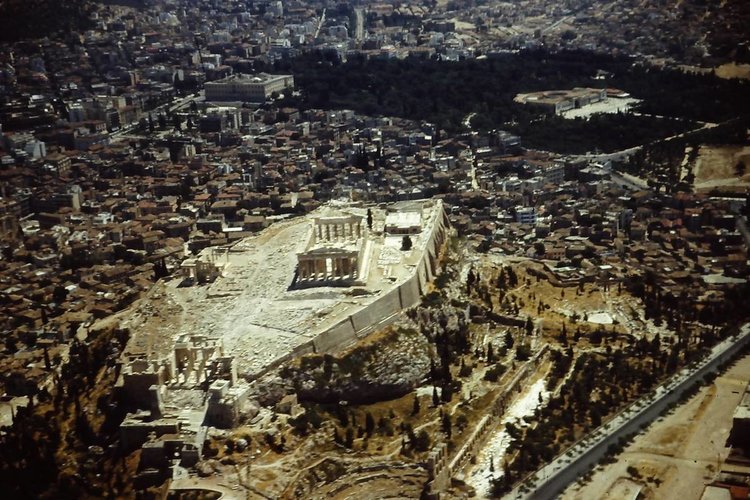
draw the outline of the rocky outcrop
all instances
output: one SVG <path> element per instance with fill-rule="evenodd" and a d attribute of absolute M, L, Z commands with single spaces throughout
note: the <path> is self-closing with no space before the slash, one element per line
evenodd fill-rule
<path fill-rule="evenodd" d="M 400 397 L 412 391 L 425 377 L 429 371 L 430 365 L 431 348 L 427 339 L 415 329 L 395 328 L 389 330 L 366 343 L 357 345 L 343 355 L 310 355 L 302 357 L 298 364 L 283 370 L 282 377 L 291 380 L 300 401 L 309 401 L 321 403 L 337 403 L 343 401 L 355 404 L 365 404 Z"/>

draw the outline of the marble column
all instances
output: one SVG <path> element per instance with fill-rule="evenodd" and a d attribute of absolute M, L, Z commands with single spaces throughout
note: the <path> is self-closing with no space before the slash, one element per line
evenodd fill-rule
<path fill-rule="evenodd" d="M 349 272 L 350 266 L 349 259 L 348 257 L 344 257 L 343 259 L 342 257 L 342 273 L 345 277 L 346 276 L 350 274 L 350 270 Z"/>
<path fill-rule="evenodd" d="M 325 280 L 328 275 L 328 262 L 326 262 L 326 257 L 322 257 L 318 259 L 318 267 L 320 270 L 320 276 L 318 276 L 318 279 Z"/>

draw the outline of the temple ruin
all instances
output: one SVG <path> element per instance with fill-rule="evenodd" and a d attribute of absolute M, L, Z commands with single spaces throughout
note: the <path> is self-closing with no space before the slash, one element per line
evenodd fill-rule
<path fill-rule="evenodd" d="M 317 217 L 312 220 L 312 230 L 305 250 L 297 255 L 297 270 L 296 285 L 301 287 L 310 286 L 320 286 L 336 284 L 357 284 L 367 279 L 363 270 L 366 267 L 362 257 L 366 244 L 367 229 L 363 229 L 362 217 L 354 215 L 333 217 Z"/>

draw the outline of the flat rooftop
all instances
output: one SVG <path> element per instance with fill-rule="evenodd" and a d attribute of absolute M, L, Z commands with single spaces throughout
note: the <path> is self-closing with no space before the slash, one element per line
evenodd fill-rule
<path fill-rule="evenodd" d="M 233 74 L 222 79 L 209 82 L 207 82 L 207 85 L 214 83 L 226 83 L 230 82 L 247 83 L 262 83 L 271 81 L 282 78 L 292 78 L 292 75 L 260 73 L 254 74 L 250 74 L 236 73 L 238 74 Z"/>

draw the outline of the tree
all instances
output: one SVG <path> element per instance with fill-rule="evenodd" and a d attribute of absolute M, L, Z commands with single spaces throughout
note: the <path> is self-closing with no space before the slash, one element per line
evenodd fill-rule
<path fill-rule="evenodd" d="M 427 432 L 423 428 L 419 433 L 416 438 L 415 445 L 415 449 L 418 451 L 423 452 L 428 450 L 430 446 L 431 441 L 429 436 Z"/>
<path fill-rule="evenodd" d="M 413 415 L 418 415 L 420 411 L 421 407 L 420 409 L 419 397 L 415 395 L 413 403 L 412 414 Z"/>
<path fill-rule="evenodd" d="M 530 317 L 528 317 L 526 321 L 525 326 L 526 334 L 530 336 L 533 332 L 534 326 L 532 321 Z"/>
<path fill-rule="evenodd" d="M 471 290 L 476 281 L 476 276 L 473 270 L 473 268 L 470 268 L 470 269 L 467 276 L 467 281 L 466 285 L 467 289 L 467 295 Z"/>
<path fill-rule="evenodd" d="M 369 230 L 372 230 L 373 221 L 373 217 L 372 212 L 370 208 L 368 208 L 367 213 L 367 226 Z"/>
<path fill-rule="evenodd" d="M 452 424 L 450 415 L 446 412 L 443 416 L 442 421 L 442 430 L 450 440 L 452 433 Z"/>
<path fill-rule="evenodd" d="M 494 363 L 494 354 L 492 342 L 488 344 L 487 353 L 487 363 L 489 364 Z"/>
<path fill-rule="evenodd" d="M 402 239 L 402 243 L 401 248 L 402 251 L 409 251 L 412 247 L 413 244 L 411 239 L 409 235 L 404 235 Z"/>
<path fill-rule="evenodd" d="M 513 336 L 509 330 L 507 330 L 504 339 L 504 344 L 507 349 L 511 349 L 514 345 L 514 341 Z"/>
<path fill-rule="evenodd" d="M 353 430 L 350 426 L 346 429 L 345 440 L 345 445 L 347 448 L 352 449 L 353 447 L 353 441 L 354 435 Z"/>
<path fill-rule="evenodd" d="M 560 343 L 564 346 L 568 344 L 566 327 L 565 323 L 563 323 L 559 338 Z"/>
<path fill-rule="evenodd" d="M 441 394 L 441 398 L 443 402 L 449 403 L 452 399 L 452 392 L 453 394 L 452 388 L 450 382 L 446 383 L 442 386 Z"/>
<path fill-rule="evenodd" d="M 498 278 L 497 284 L 497 288 L 501 290 L 505 289 L 507 285 L 505 269 L 501 268 Z"/>
<path fill-rule="evenodd" d="M 739 160 L 737 164 L 735 166 L 735 172 L 738 177 L 741 177 L 745 175 L 746 171 L 746 166 L 744 162 L 745 161 Z"/>
<path fill-rule="evenodd" d="M 437 407 L 440 403 L 440 400 L 438 395 L 437 393 L 436 386 L 433 386 L 432 400 L 433 406 Z"/>
<path fill-rule="evenodd" d="M 375 426 L 375 421 L 372 414 L 368 411 L 366 414 L 365 421 L 365 431 L 368 437 L 372 436 Z"/>
<path fill-rule="evenodd" d="M 509 267 L 507 272 L 508 278 L 508 282 L 510 286 L 517 286 L 518 282 L 518 278 L 517 275 L 514 270 L 510 267 Z"/>
<path fill-rule="evenodd" d="M 518 346 L 516 352 L 515 359 L 521 361 L 525 361 L 529 359 L 531 352 L 530 348 L 528 344 L 523 344 Z"/>

